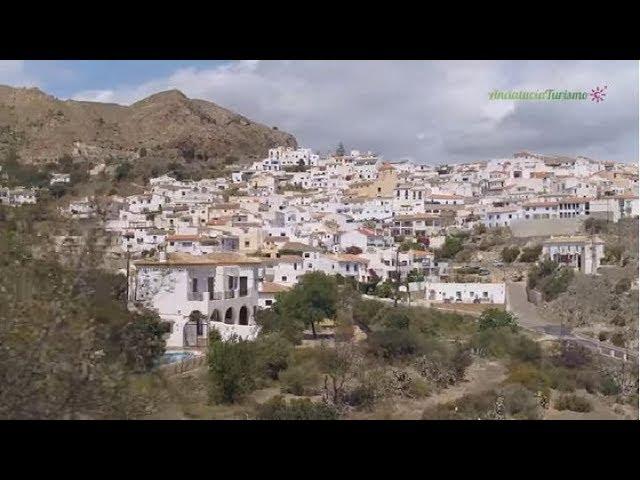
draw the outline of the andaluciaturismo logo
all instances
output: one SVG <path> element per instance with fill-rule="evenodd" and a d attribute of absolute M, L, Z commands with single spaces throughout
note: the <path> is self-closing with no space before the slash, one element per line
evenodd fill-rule
<path fill-rule="evenodd" d="M 571 92 L 566 90 L 561 91 L 557 91 L 553 89 L 549 89 L 542 91 L 505 91 L 495 90 L 489 93 L 489 100 L 510 100 L 559 101 L 582 101 L 590 99 L 592 101 L 599 103 L 605 99 L 607 86 L 602 87 L 596 87 L 589 92 L 583 91 L 575 91 Z"/>

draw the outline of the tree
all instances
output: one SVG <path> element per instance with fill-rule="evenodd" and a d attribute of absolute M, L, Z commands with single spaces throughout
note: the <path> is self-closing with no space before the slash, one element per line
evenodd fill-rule
<path fill-rule="evenodd" d="M 375 292 L 376 296 L 383 298 L 392 298 L 395 294 L 395 290 L 393 284 L 388 280 L 379 283 L 376 287 Z"/>
<path fill-rule="evenodd" d="M 413 269 L 408 273 L 407 278 L 407 282 L 411 283 L 414 282 L 423 282 L 425 279 L 424 275 L 421 273 L 416 269 Z"/>
<path fill-rule="evenodd" d="M 463 249 L 462 239 L 458 236 L 447 236 L 443 245 L 440 249 L 436 250 L 436 256 L 440 259 L 448 259 L 452 258 L 459 252 Z"/>
<path fill-rule="evenodd" d="M 542 251 L 542 245 L 535 245 L 535 246 L 523 248 L 520 257 L 520 262 L 530 263 L 534 262 L 538 260 Z"/>
<path fill-rule="evenodd" d="M 211 383 L 210 390 L 210 399 L 217 403 L 234 403 L 242 396 L 255 388 L 256 370 L 255 350 L 252 343 L 233 335 L 226 341 L 222 341 L 218 338 L 213 337 L 210 341 L 208 351 L 208 366 Z"/>
<path fill-rule="evenodd" d="M 340 142 L 337 147 L 335 152 L 336 156 L 345 156 L 346 152 L 345 148 L 342 142 Z"/>
<path fill-rule="evenodd" d="M 278 334 L 273 333 L 266 335 L 260 335 L 255 343 L 256 355 L 261 369 L 266 376 L 273 380 L 277 380 L 281 371 L 285 370 L 288 366 L 289 360 L 293 350 L 293 344 L 283 336 Z"/>
<path fill-rule="evenodd" d="M 129 176 L 133 167 L 129 162 L 125 161 L 120 162 L 115 171 L 115 181 L 121 181 L 127 179 Z"/>
<path fill-rule="evenodd" d="M 94 235 L 87 236 L 83 247 L 70 254 L 59 255 L 49 248 L 49 238 L 37 235 L 42 223 L 26 209 L 5 215 L 0 226 L 0 343 L 0 418 L 21 419 L 127 418 L 138 413 L 137 406 L 129 397 L 132 386 L 132 373 L 150 368 L 164 349 L 163 331 L 156 315 L 148 313 L 135 314 L 127 311 L 122 300 L 124 276 L 107 274 L 100 269 L 103 253 Z M 52 211 L 46 222 L 62 222 Z"/>
<path fill-rule="evenodd" d="M 320 352 L 319 365 L 320 363 L 320 371 L 325 375 L 324 384 L 324 396 L 325 400 L 337 406 L 342 406 L 347 383 L 356 376 L 356 367 L 358 363 L 359 357 L 356 347 L 352 343 L 344 342 L 338 342 L 332 347 L 322 346 Z"/>
<path fill-rule="evenodd" d="M 146 310 L 141 313 L 134 313 L 131 321 L 126 325 L 122 334 L 122 347 L 125 354 L 127 364 L 134 372 L 142 372 L 150 370 L 155 364 L 157 359 L 165 352 L 165 341 L 163 337 L 167 330 L 162 323 L 157 313 Z"/>
<path fill-rule="evenodd" d="M 337 286 L 335 278 L 320 272 L 312 272 L 303 275 L 298 283 L 290 291 L 279 294 L 274 308 L 276 314 L 282 316 L 286 323 L 291 322 L 311 327 L 315 339 L 317 337 L 316 324 L 326 318 L 333 318 L 336 312 Z"/>
<path fill-rule="evenodd" d="M 483 311 L 479 319 L 478 326 L 479 330 L 496 329 L 494 328 L 508 327 L 514 331 L 518 329 L 517 318 L 513 313 L 497 308 L 488 308 Z"/>

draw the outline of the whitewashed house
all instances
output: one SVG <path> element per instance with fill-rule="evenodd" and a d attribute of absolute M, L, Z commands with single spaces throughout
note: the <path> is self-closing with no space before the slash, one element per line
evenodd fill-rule
<path fill-rule="evenodd" d="M 259 302 L 258 288 L 260 260 L 233 253 L 215 253 L 197 256 L 183 253 L 167 254 L 161 251 L 157 258 L 134 261 L 135 272 L 131 293 L 131 300 L 157 310 L 162 319 L 170 323 L 170 331 L 167 337 L 167 347 L 199 347 L 206 346 L 209 329 L 216 328 L 225 339 L 234 334 L 246 339 L 254 339 L 259 330 L 255 323 L 255 315 Z M 196 322 L 189 319 L 192 312 L 199 312 L 204 318 Z"/>
<path fill-rule="evenodd" d="M 602 258 L 604 257 L 604 242 L 599 238 L 595 236 L 562 236 L 560 237 L 551 237 L 543 242 L 542 256 L 547 257 L 564 266 L 568 266 L 585 274 L 595 274 L 600 266 Z"/>
<path fill-rule="evenodd" d="M 433 302 L 460 303 L 480 303 L 501 304 L 505 303 L 505 283 L 453 283 L 431 282 L 425 282 L 426 300 Z"/>

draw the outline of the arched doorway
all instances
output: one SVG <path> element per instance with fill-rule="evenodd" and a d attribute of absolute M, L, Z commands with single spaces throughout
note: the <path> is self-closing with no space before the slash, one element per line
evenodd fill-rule
<path fill-rule="evenodd" d="M 246 306 L 242 306 L 239 312 L 239 322 L 237 322 L 241 325 L 248 325 L 248 314 Z"/>
<path fill-rule="evenodd" d="M 233 310 L 230 306 L 226 311 L 224 321 L 227 324 L 233 324 Z"/>
<path fill-rule="evenodd" d="M 215 322 L 219 322 L 221 321 L 220 314 L 218 310 L 214 310 L 211 315 L 210 317 L 210 321 Z"/>

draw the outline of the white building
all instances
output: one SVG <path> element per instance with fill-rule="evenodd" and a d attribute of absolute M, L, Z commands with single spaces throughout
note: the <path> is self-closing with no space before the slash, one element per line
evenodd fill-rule
<path fill-rule="evenodd" d="M 547 257 L 562 265 L 571 267 L 585 274 L 595 274 L 600 266 L 602 258 L 604 257 L 604 243 L 599 237 L 577 236 L 570 236 L 568 237 L 552 237 L 543 242 L 542 256 Z"/>
<path fill-rule="evenodd" d="M 50 185 L 59 184 L 65 184 L 70 182 L 70 179 L 71 175 L 67 173 L 51 173 Z"/>
<path fill-rule="evenodd" d="M 426 300 L 433 302 L 462 303 L 480 303 L 501 304 L 505 303 L 505 283 L 455 283 L 425 282 Z"/>
<path fill-rule="evenodd" d="M 136 269 L 133 288 L 131 288 L 131 299 L 157 311 L 163 320 L 169 322 L 171 326 L 167 341 L 168 347 L 193 347 L 206 345 L 208 330 L 215 327 L 225 339 L 234 334 L 246 339 L 254 339 L 259 330 L 255 323 L 255 315 L 259 302 L 258 287 L 260 260 L 233 253 L 215 253 L 197 256 L 183 253 L 167 254 L 161 251 L 157 258 L 134 261 Z M 197 310 L 206 318 L 201 322 L 190 321 L 189 316 Z"/>

